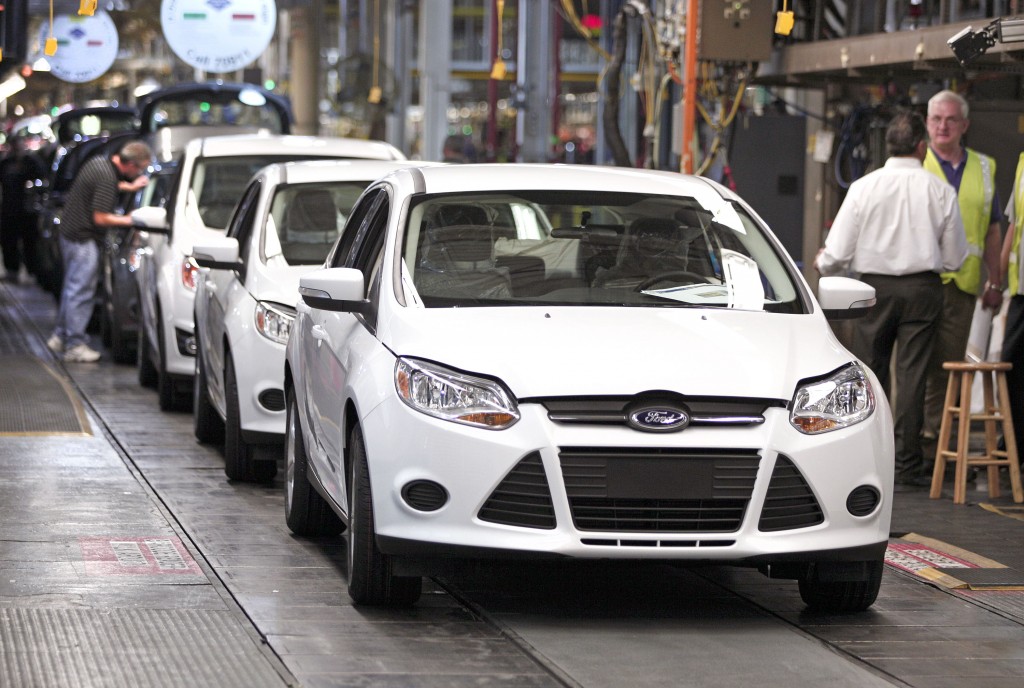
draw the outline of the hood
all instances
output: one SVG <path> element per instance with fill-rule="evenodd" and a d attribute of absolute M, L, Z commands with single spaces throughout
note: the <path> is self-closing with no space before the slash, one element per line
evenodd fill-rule
<path fill-rule="evenodd" d="M 728 396 L 790 399 L 799 380 L 829 372 L 854 359 L 839 343 L 821 315 L 790 315 L 714 309 L 573 307 L 569 308 L 505 308 L 404 309 L 380 327 L 383 341 L 396 355 L 423 358 L 467 372 L 502 380 L 517 398 L 574 395 L 630 395 L 649 390 L 672 390 L 688 396 Z"/>
<path fill-rule="evenodd" d="M 268 301 L 285 305 L 295 307 L 299 298 L 299 280 L 302 275 L 323 268 L 319 265 L 277 266 L 261 265 L 250 280 L 250 289 L 253 297 L 258 301 Z"/>

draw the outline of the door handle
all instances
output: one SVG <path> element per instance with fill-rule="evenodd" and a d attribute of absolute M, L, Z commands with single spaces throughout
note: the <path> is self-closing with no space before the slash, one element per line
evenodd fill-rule
<path fill-rule="evenodd" d="M 310 331 L 311 335 L 315 339 L 319 341 L 327 341 L 329 336 L 326 330 L 320 325 L 314 325 Z"/>

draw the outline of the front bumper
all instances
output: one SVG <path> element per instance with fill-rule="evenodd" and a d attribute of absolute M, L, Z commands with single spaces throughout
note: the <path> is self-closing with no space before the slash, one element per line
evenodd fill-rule
<path fill-rule="evenodd" d="M 540 404 L 522 404 L 522 420 L 505 431 L 487 431 L 432 419 L 392 398 L 376 407 L 363 420 L 379 545 L 387 554 L 426 556 L 462 551 L 518 556 L 719 561 L 753 564 L 784 559 L 820 560 L 828 552 L 878 546 L 888 539 L 892 499 L 892 425 L 884 403 L 868 420 L 850 428 L 815 436 L 802 435 L 789 424 L 786 409 L 768 408 L 764 424 L 739 427 L 692 427 L 678 433 L 652 434 L 621 427 L 564 424 L 551 421 Z M 764 516 L 794 483 L 815 506 L 779 527 Z M 446 495 L 443 505 L 426 510 L 412 507 L 402 493 L 411 483 L 438 486 Z M 517 500 L 526 475 L 527 515 L 502 515 L 507 499 L 495 508 L 495 494 Z M 852 514 L 847 500 L 856 489 L 877 494 L 877 504 L 863 515 Z M 534 499 L 548 494 L 550 517 L 535 519 Z M 589 493 L 590 463 L 595 456 L 604 464 L 595 477 L 602 485 Z M 730 487 L 732 478 L 718 479 L 724 454 L 726 474 L 738 470 L 740 489 Z"/>

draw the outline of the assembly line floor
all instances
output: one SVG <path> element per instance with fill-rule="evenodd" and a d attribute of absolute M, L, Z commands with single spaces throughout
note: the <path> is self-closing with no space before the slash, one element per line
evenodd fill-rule
<path fill-rule="evenodd" d="M 0 685 L 11 688 L 109 686 L 390 686 L 397 687 L 684 686 L 725 688 L 763 684 L 794 686 L 889 686 L 1017 688 L 1024 684 L 1024 509 L 975 485 L 965 506 L 954 506 L 949 491 L 934 501 L 922 490 L 895 494 L 890 560 L 879 600 L 869 612 L 839 617 L 805 612 L 794 582 L 769 580 L 754 571 L 721 567 L 685 569 L 664 565 L 477 565 L 426 583 L 423 600 L 411 610 L 354 608 L 345 594 L 345 548 L 341 539 L 296 539 L 284 525 L 282 483 L 251 485 L 227 481 L 218 448 L 196 444 L 188 414 L 159 412 L 155 391 L 138 386 L 134 368 L 103 360 L 97 364 L 63 364 L 44 347 L 56 311 L 53 299 L 31 284 L 0 284 Z"/>

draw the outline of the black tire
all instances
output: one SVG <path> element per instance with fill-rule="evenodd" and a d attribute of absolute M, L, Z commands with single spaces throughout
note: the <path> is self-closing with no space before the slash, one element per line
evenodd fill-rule
<path fill-rule="evenodd" d="M 175 381 L 167 371 L 166 366 L 166 351 L 165 334 L 162 322 L 158 317 L 157 324 L 158 352 L 157 375 L 156 383 L 160 409 L 164 411 L 174 411 L 180 408 Z"/>
<path fill-rule="evenodd" d="M 285 513 L 287 526 L 294 534 L 304 536 L 333 536 L 342 532 L 344 526 L 323 497 L 315 490 L 309 480 L 308 471 L 308 458 L 305 449 L 297 406 L 293 390 L 287 390 L 287 411 L 285 445 Z"/>
<path fill-rule="evenodd" d="M 137 340 L 137 363 L 138 381 L 141 386 L 150 388 L 155 387 L 158 378 L 158 374 L 157 370 L 153 364 L 143 325 L 140 321 Z"/>
<path fill-rule="evenodd" d="M 243 439 L 240 418 L 237 381 L 234 365 L 230 352 L 226 352 L 225 357 L 226 362 L 224 375 L 225 395 L 225 422 L 224 441 L 225 473 L 230 480 L 253 482 L 270 482 L 277 475 L 277 465 L 274 452 L 268 447 L 249 444 Z"/>
<path fill-rule="evenodd" d="M 808 574 L 799 580 L 799 591 L 802 599 L 810 610 L 832 613 L 847 613 L 865 611 L 876 601 L 880 587 L 885 563 L 881 561 L 864 562 L 866 573 L 864 579 L 851 581 L 828 581 L 827 564 L 820 564 L 812 567 Z"/>
<path fill-rule="evenodd" d="M 350 465 L 348 473 L 349 521 L 347 532 L 348 595 L 358 605 L 393 606 L 410 606 L 420 598 L 422 587 L 422 578 L 397 576 L 392 573 L 393 562 L 391 557 L 380 552 L 376 540 L 372 498 L 365 447 L 361 429 L 357 426 L 353 429 L 350 439 Z"/>
<path fill-rule="evenodd" d="M 209 444 L 220 444 L 224 438 L 224 423 L 210 401 L 207 376 L 201 352 L 197 352 L 194 384 L 193 389 L 193 428 L 195 437 L 199 442 Z"/>
<path fill-rule="evenodd" d="M 112 325 L 110 347 L 114 361 L 118 363 L 131 364 L 135 362 L 137 352 L 130 335 L 125 334 L 123 330 L 116 324 Z"/>
<path fill-rule="evenodd" d="M 98 306 L 98 315 L 101 340 L 104 347 L 108 348 L 112 348 L 113 339 L 112 338 L 112 323 L 108 313 L 108 309 L 106 301 L 106 297 L 102 297 Z"/>

